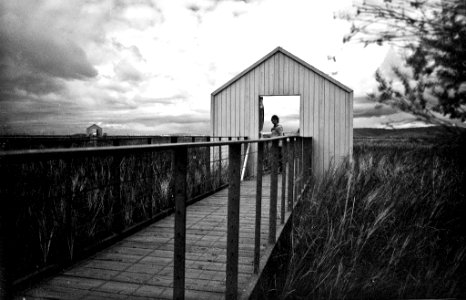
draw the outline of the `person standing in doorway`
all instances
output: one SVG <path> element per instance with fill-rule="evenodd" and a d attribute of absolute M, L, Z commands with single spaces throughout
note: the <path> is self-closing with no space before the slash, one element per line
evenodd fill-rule
<path fill-rule="evenodd" d="M 279 118 L 276 114 L 271 117 L 271 122 L 273 123 L 273 127 L 271 129 L 271 137 L 279 137 L 284 135 L 282 125 L 279 124 Z M 283 167 L 282 148 L 282 141 L 279 141 L 278 160 L 279 164 L 278 165 L 278 172 L 281 172 Z"/>
<path fill-rule="evenodd" d="M 271 135 L 272 137 L 283 136 L 283 129 L 282 125 L 279 124 L 279 118 L 277 115 L 273 115 L 271 118 L 271 122 L 273 123 L 273 127 L 271 129 Z"/>

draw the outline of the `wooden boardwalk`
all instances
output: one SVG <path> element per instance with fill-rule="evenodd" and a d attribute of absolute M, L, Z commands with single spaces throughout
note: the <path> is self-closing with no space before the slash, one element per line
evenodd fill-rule
<path fill-rule="evenodd" d="M 30 289 L 17 294 L 17 299 L 171 299 L 173 292 L 174 215 L 170 215 L 133 235 L 104 250 Z M 186 299 L 224 299 L 226 272 L 226 259 L 227 199 L 228 189 L 225 189 L 192 205 L 187 208 L 186 251 Z M 245 291 L 257 277 L 253 272 L 256 180 L 242 182 L 241 186 L 238 297 L 244 296 Z M 261 238 L 261 264 L 267 259 L 266 255 L 274 245 L 268 244 L 270 176 L 263 176 L 263 183 Z M 281 178 L 279 174 L 278 183 L 277 237 L 283 227 L 280 223 Z M 289 216 L 287 211 L 285 223 Z"/>

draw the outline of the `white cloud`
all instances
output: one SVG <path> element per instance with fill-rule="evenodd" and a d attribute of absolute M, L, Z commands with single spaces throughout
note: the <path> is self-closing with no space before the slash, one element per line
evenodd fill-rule
<path fill-rule="evenodd" d="M 190 124 L 189 131 L 208 130 L 205 121 L 209 116 L 211 92 L 276 47 L 281 46 L 328 74 L 336 72 L 336 78 L 355 90 L 355 95 L 363 95 L 373 87 L 373 74 L 388 50 L 380 47 L 363 48 L 357 44 L 342 45 L 342 37 L 349 29 L 349 24 L 333 18 L 334 12 L 351 6 L 351 0 L 327 1 L 289 0 L 247 1 L 133 1 L 129 2 L 99 1 L 82 2 L 77 0 L 62 2 L 47 0 L 35 2 L 10 0 L 1 6 L 4 12 L 0 17 L 2 36 L 14 36 L 10 32 L 21 32 L 17 37 L 22 45 L 34 46 L 39 57 L 31 50 L 31 64 L 18 65 L 10 70 L 10 75 L 23 80 L 29 79 L 31 90 L 30 94 L 16 94 L 15 87 L 16 81 L 12 81 L 7 92 L 12 101 L 0 101 L 0 109 L 16 113 L 4 121 L 10 124 L 19 124 L 15 120 L 22 120 L 24 128 L 30 128 L 27 116 L 34 115 L 33 109 L 37 109 L 36 118 L 42 118 L 41 125 L 47 127 L 49 118 L 39 111 L 41 107 L 58 106 L 56 120 L 70 119 L 73 124 L 95 123 L 114 124 L 112 128 L 137 132 L 170 133 L 171 128 L 179 132 L 184 131 L 182 122 L 175 126 L 173 117 L 199 114 L 204 118 L 203 122 Z M 129 121 L 129 115 L 138 117 L 153 116 L 170 116 L 155 124 L 145 121 L 135 122 Z M 39 76 L 31 77 L 31 66 L 44 70 Z M 327 55 L 336 56 L 336 62 L 327 59 Z M 36 101 L 34 106 L 26 106 L 31 101 Z M 8 43 L 11 48 L 17 40 Z"/>

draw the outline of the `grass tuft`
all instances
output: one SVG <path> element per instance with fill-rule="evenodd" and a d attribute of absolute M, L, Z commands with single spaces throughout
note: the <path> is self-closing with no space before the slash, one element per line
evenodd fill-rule
<path fill-rule="evenodd" d="M 419 147 L 398 145 L 378 145 L 373 143 L 368 146 L 355 144 L 355 161 L 353 165 L 346 163 L 341 167 L 328 172 L 313 184 L 296 216 L 294 227 L 294 246 L 287 277 L 281 298 L 310 299 L 345 299 L 432 298 L 459 297 L 466 295 L 466 246 L 465 227 L 462 221 L 465 212 L 464 163 L 461 158 L 464 148 L 449 146 L 423 145 Z"/>

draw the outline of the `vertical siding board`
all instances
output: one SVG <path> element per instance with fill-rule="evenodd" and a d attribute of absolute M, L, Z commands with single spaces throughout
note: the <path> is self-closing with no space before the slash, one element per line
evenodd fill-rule
<path fill-rule="evenodd" d="M 283 75 L 284 79 L 283 86 L 283 91 L 284 95 L 288 95 L 290 93 L 289 82 L 289 70 L 290 66 L 289 59 L 288 57 L 284 56 L 284 62 L 283 69 L 284 67 Z"/>
<path fill-rule="evenodd" d="M 298 95 L 300 94 L 299 89 L 299 67 L 301 66 L 294 61 L 293 62 L 294 67 L 293 70 L 293 93 L 294 95 Z"/>
<path fill-rule="evenodd" d="M 336 87 L 335 92 L 335 159 L 337 163 L 341 162 L 341 138 L 342 136 L 340 123 L 341 125 L 341 106 L 343 103 L 341 100 L 341 89 L 338 87 Z"/>
<path fill-rule="evenodd" d="M 290 59 L 289 60 L 289 73 L 288 77 L 289 91 L 289 95 L 294 95 L 294 72 L 295 64 L 294 60 Z"/>
<path fill-rule="evenodd" d="M 233 121 L 231 117 L 231 106 L 232 102 L 231 100 L 232 90 L 232 86 L 229 86 L 225 95 L 225 101 L 224 101 L 227 119 L 227 122 L 225 130 L 225 136 L 231 135 L 231 132 Z"/>
<path fill-rule="evenodd" d="M 263 77 L 264 75 L 263 95 L 267 95 L 269 92 L 269 76 L 270 70 L 269 72 L 270 63 L 267 61 L 265 61 L 264 64 Z"/>
<path fill-rule="evenodd" d="M 324 116 L 323 120 L 324 126 L 324 136 L 323 151 L 324 167 L 324 171 L 328 168 L 329 162 L 329 143 L 330 145 L 329 136 L 330 132 L 329 123 L 330 107 L 329 103 L 330 91 L 330 84 L 328 80 L 324 80 L 325 89 L 324 96 Z"/>
<path fill-rule="evenodd" d="M 234 121 L 234 128 L 233 132 L 234 132 L 233 136 L 238 136 L 239 134 L 239 113 L 238 115 L 239 109 L 239 81 L 238 81 L 234 83 L 233 88 L 233 94 L 232 98 L 233 102 L 232 111 L 232 117 Z"/>
<path fill-rule="evenodd" d="M 342 97 L 342 102 L 343 102 L 341 107 L 342 109 L 342 120 L 341 124 L 342 138 L 343 143 L 342 144 L 342 154 L 345 156 L 349 155 L 348 154 L 347 134 L 347 131 L 346 126 L 347 128 L 346 121 L 347 105 L 347 101 L 346 97 L 347 93 L 348 92 L 344 91 Z"/>
<path fill-rule="evenodd" d="M 246 78 L 244 75 L 239 82 L 239 92 L 238 96 L 239 104 L 238 114 L 239 124 L 239 135 L 241 136 L 245 136 L 245 129 L 244 131 L 245 125 L 244 127 L 245 123 L 244 102 L 244 94 L 245 88 L 244 90 Z"/>
<path fill-rule="evenodd" d="M 273 93 L 274 95 L 278 95 L 279 94 L 279 90 L 280 72 L 280 68 L 279 70 L 280 62 L 280 54 L 278 51 L 278 53 L 274 55 L 274 84 Z"/>
<path fill-rule="evenodd" d="M 279 71 L 280 76 L 280 80 L 279 85 L 280 83 L 279 92 L 282 95 L 286 94 L 284 93 L 284 89 L 285 75 L 284 77 L 285 71 L 285 67 L 284 69 L 285 63 L 285 57 L 281 52 L 280 55 L 280 73 Z"/>
<path fill-rule="evenodd" d="M 218 118 L 217 125 L 218 123 L 219 127 L 216 132 L 217 135 L 221 135 L 223 126 L 226 121 L 224 121 L 222 109 L 222 101 L 221 96 L 223 92 L 221 92 L 215 96 L 216 108 L 216 113 L 217 113 L 219 117 Z"/>
<path fill-rule="evenodd" d="M 324 79 L 320 76 L 320 89 L 319 110 L 319 116 L 318 120 L 319 128 L 318 126 L 319 134 L 319 165 L 321 173 L 324 171 L 324 144 L 325 140 L 324 137 L 325 133 L 324 133 L 325 103 L 325 83 Z"/>
<path fill-rule="evenodd" d="M 269 76 L 268 80 L 269 84 L 267 94 L 269 95 L 273 95 L 274 87 L 274 82 L 275 68 L 274 70 L 275 64 L 275 59 L 273 59 L 277 56 L 275 56 L 268 60 L 269 66 L 269 72 L 268 76 Z"/>
<path fill-rule="evenodd" d="M 336 88 L 334 84 L 330 84 L 330 96 L 329 101 L 330 99 L 329 112 L 329 164 L 331 165 L 335 165 L 336 161 L 335 154 L 335 100 L 336 102 L 335 96 Z"/>
<path fill-rule="evenodd" d="M 222 118 L 223 122 L 221 136 L 226 136 L 227 132 L 228 125 L 229 119 L 227 103 L 228 89 L 227 89 L 223 91 L 221 95 L 221 102 Z"/>
<path fill-rule="evenodd" d="M 313 111 L 312 115 L 313 119 L 313 154 L 314 152 L 313 161 L 313 165 L 317 175 L 319 173 L 318 163 L 319 161 L 319 154 L 318 145 L 320 141 L 319 130 L 318 131 L 319 121 L 319 112 L 320 90 L 320 76 L 314 73 L 314 88 L 313 95 L 314 93 L 313 102 Z"/>
<path fill-rule="evenodd" d="M 251 72 L 248 72 L 245 77 L 244 94 L 243 108 L 244 118 L 244 135 L 250 138 L 251 138 L 251 117 L 253 112 L 253 108 L 252 103 L 250 97 L 250 92 L 249 88 L 251 79 Z"/>
<path fill-rule="evenodd" d="M 222 135 L 222 131 L 225 123 L 226 123 L 222 109 L 222 97 L 223 91 L 215 96 L 215 98 L 217 110 L 216 110 L 219 115 L 218 121 L 217 124 L 221 125 L 217 131 L 217 135 Z"/>
<path fill-rule="evenodd" d="M 299 68 L 299 82 L 300 104 L 300 111 L 302 111 L 300 114 L 300 128 L 301 126 L 300 134 L 303 136 L 308 136 L 308 129 L 305 123 L 305 119 L 306 117 L 305 113 L 307 109 L 308 95 L 307 95 L 305 86 L 307 85 L 306 78 L 306 74 L 308 74 L 307 69 L 306 71 L 302 65 L 300 65 Z"/>
<path fill-rule="evenodd" d="M 340 153 L 342 157 L 342 161 L 346 154 L 345 137 L 345 95 L 346 91 L 342 90 L 340 92 L 340 102 L 341 100 L 340 109 L 340 137 L 341 141 L 340 146 Z"/>
<path fill-rule="evenodd" d="M 308 74 L 308 80 L 307 78 L 308 83 L 307 87 L 308 99 L 307 109 L 306 116 L 306 121 L 308 129 L 308 134 L 309 136 L 313 136 L 313 112 L 314 92 L 314 73 L 309 70 L 306 70 Z"/>
<path fill-rule="evenodd" d="M 348 105 L 349 100 L 348 93 L 345 93 L 345 113 L 344 136 L 345 134 L 344 139 L 345 155 L 348 155 L 349 153 L 349 135 L 348 124 L 349 116 L 348 118 L 349 108 L 349 103 Z"/>
<path fill-rule="evenodd" d="M 215 124 L 215 116 L 214 112 L 215 108 L 214 103 L 214 98 L 211 94 L 210 109 L 210 136 L 212 136 L 214 135 L 214 131 L 216 127 Z"/>
<path fill-rule="evenodd" d="M 350 156 L 352 160 L 353 146 L 353 92 L 352 92 L 348 94 L 350 99 L 349 104 L 349 145 Z"/>

